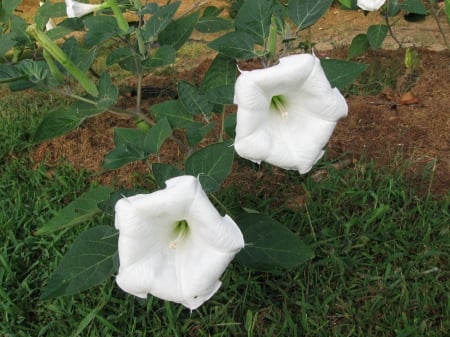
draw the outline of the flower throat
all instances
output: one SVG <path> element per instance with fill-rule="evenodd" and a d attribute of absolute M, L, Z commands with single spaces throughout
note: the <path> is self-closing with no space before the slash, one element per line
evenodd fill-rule
<path fill-rule="evenodd" d="M 282 95 L 276 95 L 271 98 L 271 107 L 281 114 L 281 115 L 283 118 L 287 118 L 288 117 L 288 113 L 286 107 L 286 100 L 284 96 Z"/>

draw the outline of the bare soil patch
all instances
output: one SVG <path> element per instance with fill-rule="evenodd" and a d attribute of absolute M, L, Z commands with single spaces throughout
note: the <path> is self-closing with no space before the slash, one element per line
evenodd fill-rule
<path fill-rule="evenodd" d="M 450 52 L 445 48 L 440 32 L 430 15 L 424 22 L 412 23 L 400 22 L 394 28 L 398 39 L 405 45 L 418 47 L 421 64 L 418 76 L 411 91 L 418 101 L 414 104 L 400 104 L 400 96 L 391 90 L 375 96 L 348 96 L 349 114 L 347 118 L 339 122 L 328 146 L 328 157 L 337 160 L 358 160 L 362 157 L 372 159 L 380 166 L 395 167 L 399 155 L 411 162 L 411 177 L 416 177 L 427 172 L 434 175 L 432 192 L 446 196 L 450 187 L 450 77 Z M 119 170 L 105 172 L 101 167 L 103 158 L 113 147 L 113 127 L 134 127 L 134 120 L 110 114 L 104 114 L 87 121 L 76 130 L 62 137 L 41 144 L 30 154 L 36 163 L 45 163 L 51 167 L 64 158 L 77 168 L 89 170 L 97 174 L 96 179 L 102 182 L 128 186 L 132 185 L 150 171 L 146 164 L 141 163 L 131 164 Z M 369 25 L 377 22 L 382 24 L 382 19 L 376 12 L 365 16 L 361 13 L 343 11 L 335 6 L 313 28 L 309 36 L 316 45 L 316 53 L 322 57 L 336 57 L 345 58 L 345 47 L 355 35 L 366 30 Z M 378 61 L 381 66 L 398 59 L 399 80 L 403 73 L 404 48 L 399 50 L 392 39 L 387 39 L 382 50 L 370 52 L 359 61 L 366 63 Z M 177 68 L 178 76 L 193 83 L 200 81 L 213 56 L 198 56 L 204 62 L 199 64 L 198 60 L 183 60 Z M 237 184 L 251 191 L 255 180 L 261 178 L 261 173 L 248 167 L 235 169 L 227 184 Z M 167 141 L 160 156 L 152 160 L 164 162 L 176 162 L 182 159 L 182 154 L 174 143 Z M 160 76 L 148 76 L 148 83 L 173 84 L 173 78 Z M 277 183 L 271 177 L 264 193 L 270 193 Z M 36 7 L 34 1 L 24 1 L 20 10 L 27 10 L 26 5 Z M 123 97 L 122 105 L 132 104 L 132 98 Z M 192 8 L 192 1 L 183 1 L 185 8 Z M 227 5 L 228 1 L 211 1 L 221 6 Z M 449 37 L 448 24 L 442 20 L 446 32 Z M 150 106 L 156 101 L 147 99 L 146 106 Z M 281 180 L 285 174 L 281 171 L 276 171 Z M 417 179 L 411 179 L 411 184 L 417 183 Z"/>

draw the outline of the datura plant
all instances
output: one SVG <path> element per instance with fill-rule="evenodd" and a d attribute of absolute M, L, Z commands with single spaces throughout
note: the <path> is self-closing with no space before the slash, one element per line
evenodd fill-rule
<path fill-rule="evenodd" d="M 257 163 L 264 161 L 288 170 L 297 170 L 301 173 L 307 173 L 312 167 L 324 154 L 323 149 L 332 134 L 338 120 L 346 116 L 348 108 L 344 98 L 337 88 L 332 88 L 323 70 L 319 59 L 313 55 L 307 54 L 288 56 L 280 59 L 279 64 L 269 68 L 250 71 L 242 71 L 236 82 L 234 102 L 238 105 L 237 115 L 236 134 L 234 145 L 236 152 L 243 157 Z"/>
<path fill-rule="evenodd" d="M 312 249 L 296 234 L 271 216 L 270 211 L 254 209 L 219 197 L 222 184 L 236 166 L 235 154 L 256 163 L 266 162 L 262 170 L 269 164 L 307 174 L 323 155 L 338 120 L 347 115 L 347 105 L 341 91 L 367 68 L 362 63 L 316 57 L 313 53 L 302 53 L 297 33 L 314 25 L 329 9 L 333 0 L 249 0 L 236 2 L 237 14 L 231 19 L 223 9 L 195 2 L 192 8 L 184 9 L 180 1 L 157 2 L 136 0 L 74 1 L 46 1 L 39 8 L 32 23 L 17 16 L 16 6 L 21 1 L 3 1 L 0 16 L 0 83 L 6 83 L 12 91 L 35 89 L 37 94 L 47 92 L 69 98 L 70 103 L 46 114 L 34 135 L 33 143 L 39 143 L 64 134 L 79 127 L 85 120 L 106 112 L 127 116 L 137 127 L 114 128 L 114 148 L 104 157 L 103 168 L 113 170 L 137 161 L 146 161 L 150 178 L 138 191 L 97 185 L 86 191 L 38 229 L 37 234 L 42 235 L 90 221 L 91 227 L 79 235 L 49 279 L 42 295 L 44 299 L 78 293 L 115 277 L 119 287 L 129 294 L 142 298 L 152 296 L 179 303 L 193 311 L 214 295 L 219 288 L 227 267 L 233 259 L 250 270 L 278 271 L 300 266 L 314 256 Z M 179 51 L 195 31 L 197 35 L 215 33 L 206 39 L 214 57 L 200 82 L 195 84 L 176 78 L 174 87 L 163 88 L 157 83 L 143 83 L 152 72 L 176 74 L 172 67 L 181 55 Z M 386 25 L 377 25 L 356 40 L 365 47 L 350 48 L 353 54 L 372 48 L 379 48 L 388 31 Z M 387 17 L 396 15 L 401 11 L 426 13 L 421 0 L 407 0 L 387 6 Z M 385 2 L 339 0 L 342 6 L 356 10 L 376 10 Z M 164 162 L 160 154 L 164 144 L 179 153 L 180 161 Z M 143 96 L 149 92 L 160 97 L 159 103 L 143 108 Z"/>
<path fill-rule="evenodd" d="M 197 178 L 185 175 L 166 180 L 166 188 L 149 194 L 141 194 L 121 199 L 115 204 L 115 225 L 119 232 L 118 249 L 120 265 L 116 281 L 120 288 L 129 293 L 145 299 L 148 294 L 182 304 L 192 310 L 197 308 L 217 291 L 221 284 L 219 278 L 238 251 L 244 247 L 244 240 L 238 225 L 227 215 L 221 216 L 209 200 Z"/>

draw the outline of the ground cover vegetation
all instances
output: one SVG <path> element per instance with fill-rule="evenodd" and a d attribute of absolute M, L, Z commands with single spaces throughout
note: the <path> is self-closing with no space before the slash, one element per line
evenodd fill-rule
<path fill-rule="evenodd" d="M 357 159 L 331 158 L 327 153 L 310 174 L 303 175 L 264 164 L 258 165 L 229 155 L 228 149 L 235 121 L 224 111 L 230 100 L 230 72 L 223 73 L 218 69 L 229 68 L 232 59 L 261 59 L 265 67 L 273 63 L 270 30 L 287 38 L 287 30 L 269 15 L 268 26 L 249 40 L 248 7 L 236 5 L 238 30 L 211 43 L 222 55 L 213 61 L 202 83 L 193 84 L 183 81 L 178 84 L 178 97 L 158 104 L 155 121 L 146 114 L 139 94 L 129 120 L 138 127 L 115 130 L 114 147 L 105 157 L 104 168 L 116 169 L 154 154 L 165 158 L 164 138 L 179 150 L 188 146 L 190 155 L 184 166 L 164 163 L 139 171 L 140 178 L 128 180 L 126 185 L 103 186 L 101 179 L 103 172 L 76 169 L 63 159 L 51 165 L 31 159 L 37 143 L 69 131 L 106 110 L 113 110 L 120 93 L 107 74 L 100 75 L 98 87 L 87 77 L 64 62 L 59 53 L 50 47 L 50 55 L 63 66 L 58 70 L 72 74 L 89 94 L 65 89 L 58 93 L 71 96 L 62 100 L 47 90 L 10 92 L 36 85 L 52 86 L 56 70 L 41 63 L 27 64 L 15 53 L 19 66 L 2 74 L 11 87 L 1 89 L 9 95 L 0 101 L 2 142 L 0 152 L 1 249 L 0 253 L 2 312 L 1 332 L 7 336 L 97 336 L 102 335 L 153 336 L 362 336 L 444 336 L 449 329 L 449 194 L 433 194 L 436 159 L 410 173 L 412 164 L 401 154 L 382 167 L 363 154 Z M 114 278 L 119 263 L 115 249 L 107 254 L 92 247 L 107 242 L 100 236 L 90 244 L 88 239 L 96 232 L 113 233 L 114 203 L 122 196 L 163 188 L 165 179 L 187 172 L 193 175 L 204 173 L 205 167 L 209 172 L 201 183 L 218 209 L 238 220 L 247 243 L 258 242 L 264 254 L 240 254 L 222 276 L 223 288 L 205 304 L 192 312 L 179 305 L 150 296 L 145 300 L 128 295 L 116 286 Z M 137 75 L 137 92 L 142 92 L 144 68 L 153 68 L 159 57 L 151 57 L 136 43 L 139 55 L 122 50 L 116 54 L 122 69 Z M 344 92 L 353 93 L 365 85 L 364 81 L 351 83 L 356 75 L 366 68 L 357 63 L 338 63 L 358 70 L 344 82 L 332 66 L 338 60 L 322 63 L 330 80 Z M 369 47 L 378 48 L 386 27 L 377 27 L 354 40 L 349 52 L 363 55 Z M 179 111 L 199 108 L 203 124 L 190 119 L 188 124 L 178 124 L 185 114 L 170 115 L 171 111 Z M 276 247 L 268 239 L 278 235 L 282 244 L 297 246 L 297 251 L 271 255 L 267 251 Z M 205 16 L 217 25 L 224 24 L 210 8 Z M 170 40 L 172 48 L 161 46 L 158 52 L 166 58 L 176 49 Z M 210 133 L 218 122 L 219 143 L 211 142 Z M 187 129 L 187 138 L 180 143 L 179 131 L 171 132 L 173 127 Z M 182 25 L 193 18 L 190 14 L 171 22 Z M 246 50 L 231 48 L 242 37 Z M 304 18 L 291 14 L 291 18 L 300 28 Z M 406 69 L 416 62 L 406 51 Z M 119 20 L 116 34 L 124 35 L 124 23 Z M 367 87 L 380 78 L 369 68 L 365 78 L 377 77 Z M 38 24 L 44 25 L 49 17 L 41 13 Z M 413 1 L 407 3 L 421 13 L 422 7 Z M 29 32 L 45 45 L 46 41 L 38 33 Z M 254 222 L 263 230 L 251 233 Z M 89 106 L 73 102 L 70 98 L 78 98 Z M 103 254 L 100 260 L 91 259 L 94 254 Z M 74 116 L 74 106 L 83 116 Z M 143 139 L 143 149 L 134 148 Z M 251 182 L 241 172 L 250 172 Z M 134 56 L 134 67 L 126 61 Z M 92 257 L 83 261 L 85 251 Z M 142 31 L 150 36 L 148 25 Z M 221 170 L 212 169 L 220 163 Z M 112 5 L 114 16 L 119 15 Z"/>

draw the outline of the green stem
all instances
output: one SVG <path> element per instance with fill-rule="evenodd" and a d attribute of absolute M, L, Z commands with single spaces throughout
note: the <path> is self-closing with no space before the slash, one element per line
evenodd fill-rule
<path fill-rule="evenodd" d="M 107 2 L 112 10 L 115 17 L 118 25 L 121 30 L 125 33 L 129 33 L 129 26 L 128 22 L 125 18 L 120 8 L 117 4 L 115 0 L 107 0 Z"/>

